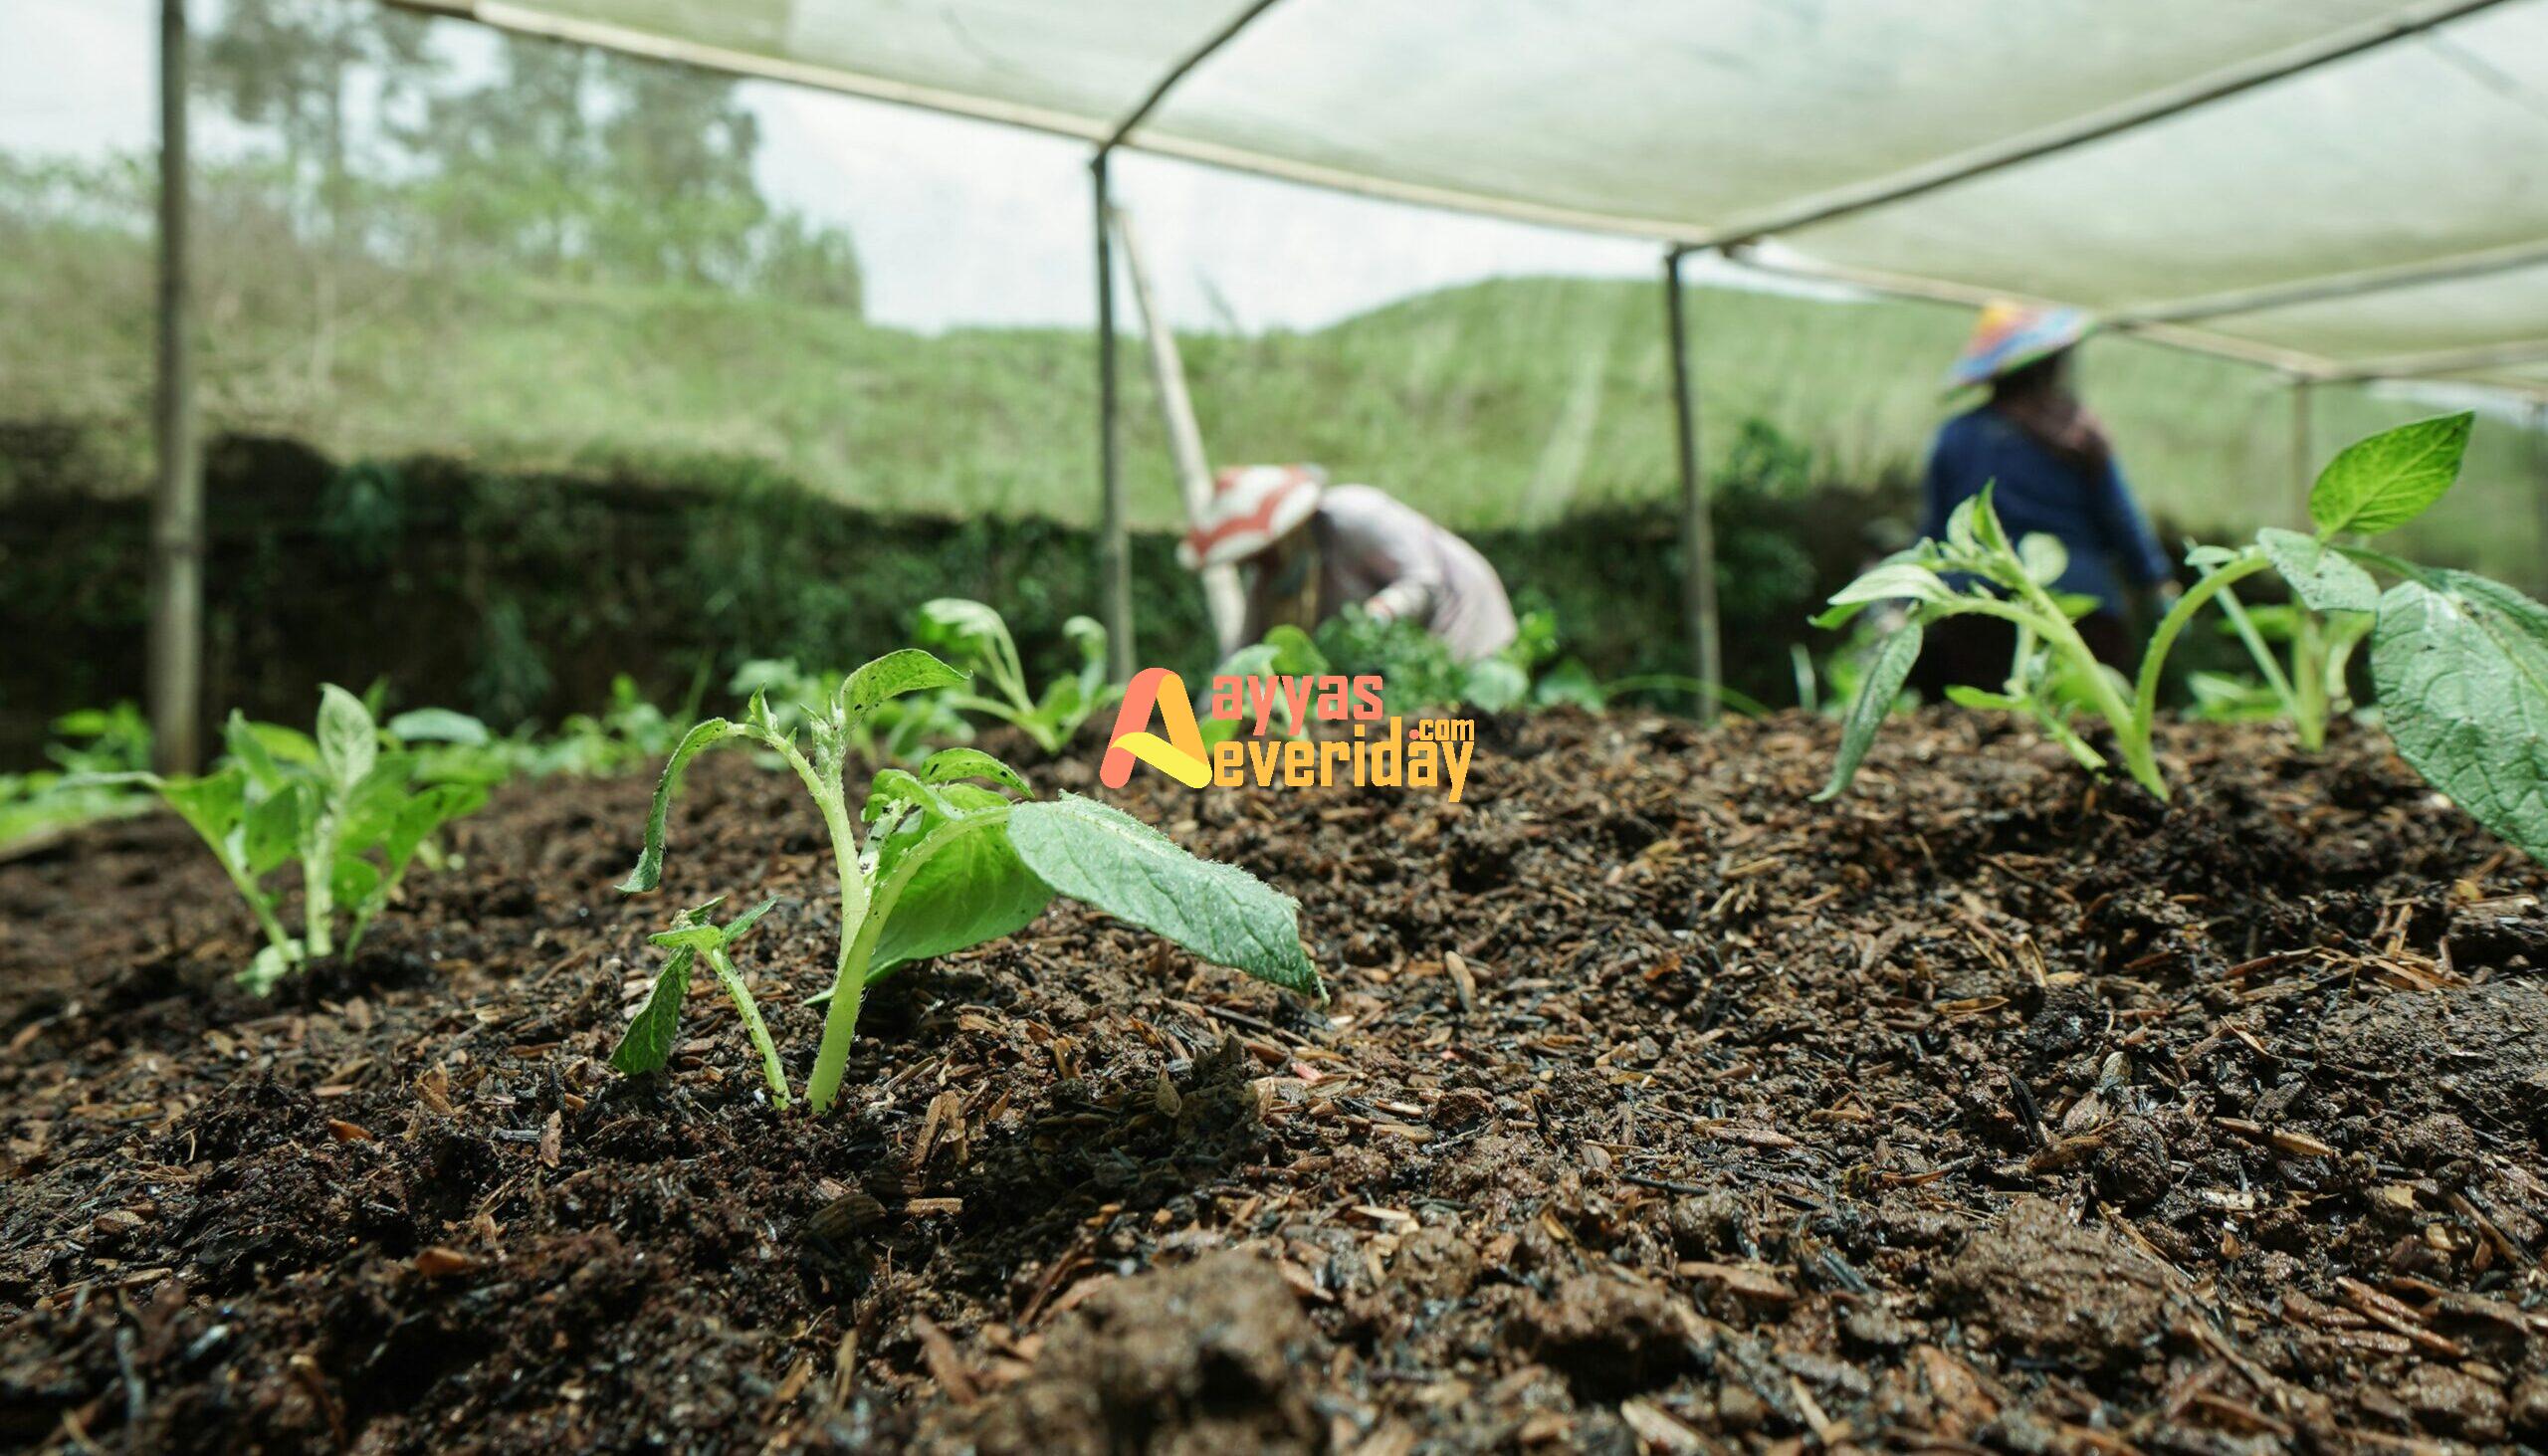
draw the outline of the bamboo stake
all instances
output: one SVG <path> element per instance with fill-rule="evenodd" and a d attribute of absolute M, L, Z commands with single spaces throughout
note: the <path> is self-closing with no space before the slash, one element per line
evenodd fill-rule
<path fill-rule="evenodd" d="M 1189 524 L 1200 526 L 1210 504 L 1212 478 L 1177 347 L 1168 321 L 1157 307 L 1130 214 L 1119 206 L 1112 210 L 1111 217 L 1136 306 L 1146 333 L 1149 364 Z M 1244 595 L 1235 567 L 1225 564 L 1206 567 L 1199 573 L 1220 655 L 1225 657 L 1239 647 L 1244 615 Z"/>
<path fill-rule="evenodd" d="M 155 762 L 164 772 L 192 772 L 200 763 L 198 732 L 201 697 L 203 498 L 188 330 L 190 308 L 188 233 L 187 35 L 184 0 L 161 0 L 160 105 L 161 127 L 158 209 L 157 376 L 153 421 L 159 468 L 152 510 L 146 697 L 154 735 Z"/>
<path fill-rule="evenodd" d="M 1708 485 L 1700 465 L 1698 442 L 1698 403 L 1688 357 L 1684 290 L 1680 265 L 1684 250 L 1674 248 L 1665 254 L 1666 315 L 1675 416 L 1677 460 L 1680 483 L 1685 625 L 1694 650 L 1694 671 L 1703 689 L 1698 711 L 1702 724 L 1715 724 L 1721 712 L 1717 693 L 1722 685 L 1722 653 L 1717 594 L 1717 568 Z"/>

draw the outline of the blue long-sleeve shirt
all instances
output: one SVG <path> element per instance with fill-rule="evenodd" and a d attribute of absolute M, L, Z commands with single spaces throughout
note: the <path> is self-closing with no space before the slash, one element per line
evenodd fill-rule
<path fill-rule="evenodd" d="M 1940 429 L 1929 460 L 1924 486 L 1923 536 L 1942 539 L 1952 509 L 1994 481 L 1993 504 L 2013 541 L 2034 531 L 2054 535 L 2066 548 L 2069 565 L 2055 584 L 2060 590 L 2096 597 L 2108 610 L 2123 610 L 2123 578 L 2146 588 L 2170 579 L 2173 569 L 2110 456 L 2099 470 L 2089 471 L 2066 459 L 1986 405 L 1951 419 Z"/>

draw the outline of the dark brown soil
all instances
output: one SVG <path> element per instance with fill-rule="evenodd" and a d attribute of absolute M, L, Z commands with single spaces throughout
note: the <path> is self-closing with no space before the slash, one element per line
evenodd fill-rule
<path fill-rule="evenodd" d="M 1019 937 L 908 971 L 870 1003 L 844 1113 L 822 1124 L 767 1108 L 741 1028 L 703 976 L 670 1078 L 622 1082 L 602 1062 L 655 963 L 644 933 L 710 894 L 787 896 L 743 956 L 800 1082 L 837 934 L 816 821 L 790 782 L 733 755 L 694 770 L 662 894 L 621 900 L 647 783 L 519 785 L 455 835 L 466 868 L 420 880 L 356 965 L 324 967 L 260 1003 L 225 984 L 253 946 L 211 864 L 171 820 L 102 826 L 0 872 L 1 1440 L 67 1448 L 462 1450 L 904 1448 L 1029 1453 L 1898 1447 L 2091 1451 L 2548 1443 L 2548 928 L 2538 872 L 2433 796 L 2368 733 L 2305 760 L 2265 729 L 2175 729 L 2165 747 L 2185 786 L 2172 806 L 2079 775 L 2056 750 L 1979 718 L 1931 715 L 1886 735 L 1852 799 L 1812 806 L 1832 730 L 1792 717 L 1701 735 L 1678 722 L 1557 716 L 1488 726 L 1463 805 L 1391 790 L 1198 794 L 1147 779 L 1119 798 L 1183 841 L 1295 892 L 1336 999 L 1314 1009 L 1067 904 Z M 1087 753 L 1037 774 L 1044 786 L 1088 787 Z"/>

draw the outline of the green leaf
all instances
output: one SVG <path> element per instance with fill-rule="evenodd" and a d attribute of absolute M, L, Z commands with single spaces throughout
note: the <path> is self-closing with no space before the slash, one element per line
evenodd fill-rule
<path fill-rule="evenodd" d="M 2311 610 L 2322 612 L 2342 611 L 2369 612 L 2377 609 L 2381 592 L 2375 580 L 2361 567 L 2319 539 L 2288 529 L 2265 527 L 2258 532 L 2257 543 L 2300 600 Z"/>
<path fill-rule="evenodd" d="M 394 716 L 386 726 L 389 735 L 403 742 L 434 741 L 479 747 L 491 741 L 493 735 L 481 720 L 452 710 L 437 708 L 422 708 Z"/>
<path fill-rule="evenodd" d="M 1311 636 L 1295 624 L 1277 624 L 1266 633 L 1262 644 L 1270 649 L 1268 674 L 1280 676 L 1324 676 L 1331 672 L 1330 662 Z"/>
<path fill-rule="evenodd" d="M 846 678 L 838 691 L 835 705 L 845 724 L 856 724 L 881 704 L 902 694 L 959 685 L 970 678 L 921 649 L 903 649 L 869 661 Z"/>
<path fill-rule="evenodd" d="M 1297 992 L 1324 1000 L 1325 991 L 1299 940 L 1297 902 L 1234 866 L 1197 859 L 1149 826 L 1105 804 L 1067 793 L 1057 801 L 1017 805 L 1010 813 L 1008 836 L 1027 868 L 1046 883 L 1123 921 L 1159 933 L 1207 960 L 1231 966 Z"/>
<path fill-rule="evenodd" d="M 2541 862 L 2548 862 L 2548 609 L 2507 587 L 2467 572 L 2434 570 L 2391 587 L 2380 601 L 2371 640 L 2371 669 L 2384 721 L 2403 757 L 2434 785 L 2495 834 Z"/>
<path fill-rule="evenodd" d="M 322 686 L 318 725 L 319 763 L 331 781 L 348 789 L 370 774 L 378 753 L 378 734 L 371 716 L 358 698 L 331 684 Z"/>
<path fill-rule="evenodd" d="M 2012 712 L 2024 711 L 2029 705 L 2019 698 L 1963 685 L 1954 685 L 1945 688 L 1945 696 L 1954 704 L 1971 710 Z"/>
<path fill-rule="evenodd" d="M 956 746 L 942 749 L 932 754 L 923 764 L 920 776 L 926 783 L 939 784 L 978 778 L 1011 788 L 1021 795 L 1031 795 L 1032 791 L 1026 781 L 1011 767 L 984 751 L 970 747 Z"/>
<path fill-rule="evenodd" d="M 1828 600 L 1835 606 L 1871 603 L 1902 598 L 1924 601 L 1945 601 L 1956 594 L 1938 573 L 1918 564 L 1897 561 L 1881 564 L 1864 573 L 1833 594 Z"/>
<path fill-rule="evenodd" d="M 1103 669 L 1106 660 L 1108 639 L 1105 627 L 1095 619 L 1085 615 L 1073 615 L 1062 624 L 1061 633 L 1065 640 L 1077 649 L 1083 664 Z"/>
<path fill-rule="evenodd" d="M 161 797 L 183 818 L 228 865 L 241 866 L 243 861 L 242 848 L 233 841 L 233 831 L 241 826 L 246 814 L 246 774 L 234 765 L 202 777 L 163 780 L 157 785 Z"/>
<path fill-rule="evenodd" d="M 1847 789 L 1901 690 L 1921 650 L 1924 628 L 1916 616 L 1884 642 L 1865 674 L 1843 722 L 1841 742 L 1828 784 L 1812 798 L 1819 803 L 1836 797 Z"/>
<path fill-rule="evenodd" d="M 1504 659 L 1490 657 L 1468 665 L 1464 672 L 1462 691 L 1463 701 L 1486 713 L 1503 713 L 1520 705 L 1529 693 L 1528 673 L 1518 665 Z"/>
<path fill-rule="evenodd" d="M 232 758 L 258 787 L 268 790 L 277 789 L 286 782 L 288 775 L 271 750 L 265 736 L 238 710 L 233 710 L 226 723 L 224 731 L 225 743 Z"/>
<path fill-rule="evenodd" d="M 455 783 L 430 787 L 407 801 L 401 808 L 381 841 L 384 869 L 384 888 L 394 888 L 420 846 L 445 824 L 478 811 L 487 800 L 487 790 L 481 785 Z"/>
<path fill-rule="evenodd" d="M 707 719 L 694 726 L 675 748 L 658 783 L 649 812 L 640 860 L 625 881 L 617 887 L 622 893 L 641 893 L 655 889 L 660 882 L 664 852 L 665 820 L 682 772 L 692 757 L 739 729 L 725 719 Z"/>
<path fill-rule="evenodd" d="M 984 603 L 970 599 L 944 597 L 924 602 L 916 614 L 916 635 L 924 642 L 962 657 L 990 657 L 1009 639 L 1007 626 L 996 610 Z"/>
<path fill-rule="evenodd" d="M 2318 476 L 2309 497 L 2309 511 L 2322 538 L 2343 531 L 2374 533 L 2397 526 L 2422 514 L 2450 488 L 2458 473 L 2473 423 L 2473 411 L 2413 423 L 2360 440 L 2339 453 Z"/>
<path fill-rule="evenodd" d="M 2017 544 L 2017 556 L 2027 576 L 2039 585 L 2048 586 L 2062 575 L 2068 565 L 2068 552 L 2058 537 L 2045 532 L 2033 532 L 2022 537 Z"/>
<path fill-rule="evenodd" d="M 315 808 L 315 796 L 308 782 L 287 783 L 246 809 L 241 855 L 247 874 L 253 879 L 273 871 L 295 856 Z"/>
<path fill-rule="evenodd" d="M 367 909 L 372 908 L 376 897 L 385 895 L 384 882 L 380 869 L 367 859 L 351 854 L 339 854 L 332 863 L 329 878 L 330 892 L 335 906 L 340 910 L 350 911 L 359 921 L 368 920 Z"/>
<path fill-rule="evenodd" d="M 1010 935 L 1030 924 L 1050 901 L 1053 891 L 1025 866 L 994 812 L 1010 802 L 997 792 L 966 783 L 951 783 L 942 794 L 960 819 L 982 814 L 980 826 L 956 834 L 916 865 L 878 932 L 865 978 L 872 984 L 904 963 L 950 953 Z M 938 813 L 923 813 L 896 826 L 877 841 L 877 882 L 885 883 L 924 839 L 950 821 Z"/>
<path fill-rule="evenodd" d="M 610 1057 L 610 1065 L 624 1075 L 635 1076 L 664 1068 L 677 1041 L 682 1004 L 688 993 L 697 951 L 690 946 L 675 949 L 658 975 L 648 999 L 626 1029 L 619 1044 Z"/>

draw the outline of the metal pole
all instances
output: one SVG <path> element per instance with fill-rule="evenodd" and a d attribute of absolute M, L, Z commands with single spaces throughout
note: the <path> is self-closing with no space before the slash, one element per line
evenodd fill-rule
<path fill-rule="evenodd" d="M 2290 384 L 2291 410 L 2289 445 L 2290 467 L 2294 503 L 2300 528 L 2310 530 L 2312 521 L 2309 510 L 2309 499 L 2314 481 L 2313 471 L 2312 381 L 2304 376 L 2296 376 Z"/>
<path fill-rule="evenodd" d="M 1117 349 L 1111 234 L 1108 224 L 1111 202 L 1107 150 L 1101 148 L 1092 161 L 1097 297 L 1101 485 L 1100 561 L 1103 616 L 1109 633 L 1109 669 L 1115 682 L 1128 683 L 1133 674 L 1134 650 L 1129 531 L 1121 468 L 1118 413 Z"/>
<path fill-rule="evenodd" d="M 158 279 L 154 426 L 158 473 L 152 508 L 146 697 L 154 737 L 154 759 L 163 772 L 192 772 L 201 764 L 198 736 L 201 698 L 203 496 L 188 344 L 189 295 L 188 243 L 187 35 L 184 0 L 161 0 Z"/>
<path fill-rule="evenodd" d="M 1716 690 L 1722 686 L 1722 664 L 1716 581 L 1716 563 L 1708 488 L 1698 462 L 1698 401 L 1688 359 L 1684 292 L 1680 265 L 1684 249 L 1666 250 L 1664 276 L 1680 488 L 1685 626 L 1694 649 L 1694 672 L 1704 688 L 1698 710 L 1702 723 L 1713 725 L 1720 714 Z"/>

